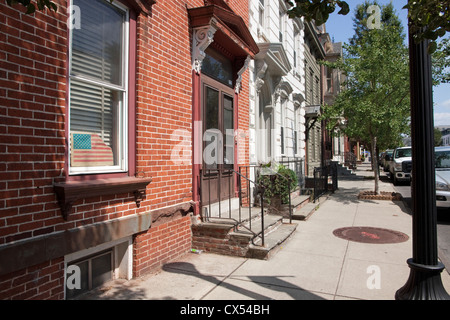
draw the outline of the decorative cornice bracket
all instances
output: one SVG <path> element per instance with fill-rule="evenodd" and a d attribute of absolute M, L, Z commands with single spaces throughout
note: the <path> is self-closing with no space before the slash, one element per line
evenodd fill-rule
<path fill-rule="evenodd" d="M 206 55 L 205 51 L 209 45 L 213 42 L 214 35 L 218 28 L 216 27 L 217 21 L 215 18 L 211 18 L 210 25 L 202 27 L 193 29 L 192 62 L 192 67 L 194 71 L 198 74 L 200 73 L 201 69 L 202 62 Z"/>
<path fill-rule="evenodd" d="M 263 60 L 256 60 L 255 64 L 256 70 L 256 81 L 255 79 L 256 91 L 259 92 L 260 92 L 261 88 L 262 87 L 264 83 L 264 79 L 268 66 L 268 64 Z"/>
<path fill-rule="evenodd" d="M 245 60 L 243 67 L 238 71 L 237 76 L 238 76 L 236 81 L 235 90 L 236 93 L 239 94 L 241 88 L 242 76 L 243 74 L 247 69 L 249 65 L 251 58 L 252 57 L 248 56 L 247 57 Z"/>

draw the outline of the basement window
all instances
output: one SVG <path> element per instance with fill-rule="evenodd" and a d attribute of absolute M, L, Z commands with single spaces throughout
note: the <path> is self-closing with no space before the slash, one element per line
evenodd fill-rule
<path fill-rule="evenodd" d="M 102 244 L 94 247 L 69 254 L 65 256 L 65 299 L 68 300 L 81 298 L 85 294 L 94 289 L 98 288 L 115 279 L 125 279 L 130 280 L 132 277 L 132 241 L 131 237 L 127 237 Z"/>
<path fill-rule="evenodd" d="M 113 279 L 113 273 L 112 269 L 113 259 L 113 254 L 112 250 L 108 250 L 108 251 L 73 262 L 68 265 L 68 267 L 74 266 L 78 267 L 80 278 L 76 280 L 79 285 L 78 287 L 69 285 L 66 290 L 66 299 L 72 299 L 91 290 L 100 286 Z"/>

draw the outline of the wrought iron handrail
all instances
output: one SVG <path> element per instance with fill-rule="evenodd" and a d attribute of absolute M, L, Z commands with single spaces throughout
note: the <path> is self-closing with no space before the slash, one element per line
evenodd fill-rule
<path fill-rule="evenodd" d="M 218 187 L 218 191 L 219 197 L 218 202 L 219 218 L 232 220 L 242 227 L 243 227 L 253 234 L 252 242 L 257 237 L 261 237 L 261 245 L 265 246 L 264 231 L 264 186 L 261 185 L 242 174 L 242 173 L 230 168 L 216 168 L 214 169 L 201 169 L 200 172 L 201 176 L 207 173 L 210 177 L 212 172 L 216 172 L 219 178 Z M 250 194 L 250 184 L 252 184 L 261 192 L 261 232 L 254 232 L 251 227 L 252 219 L 251 209 L 252 209 Z M 221 192 L 221 181 L 220 181 L 223 171 L 232 174 L 232 178 L 229 184 L 228 197 L 228 217 L 222 217 L 222 211 L 221 204 L 222 200 L 220 196 Z M 242 206 L 243 202 L 242 195 L 242 182 L 240 178 L 247 180 L 247 202 L 249 210 L 249 215 L 247 220 L 242 220 Z M 238 209 L 239 215 L 238 219 L 233 218 L 231 215 L 232 210 L 231 199 L 234 195 L 235 191 L 232 183 L 234 186 L 235 176 L 238 184 L 238 190 L 239 204 Z M 206 217 L 208 221 L 211 221 L 211 179 L 208 182 L 208 200 L 209 212 Z M 248 221 L 249 225 L 248 227 L 243 224 Z M 238 168 L 241 172 L 241 167 Z"/>
<path fill-rule="evenodd" d="M 284 176 L 280 174 L 271 168 L 269 167 L 263 167 L 263 165 L 248 165 L 246 166 L 241 166 L 240 169 L 243 168 L 257 168 L 261 169 L 263 168 L 269 170 L 270 170 L 271 174 L 279 176 L 287 181 L 288 181 L 289 185 L 288 184 L 289 191 L 288 193 L 289 199 L 288 203 L 289 207 L 289 223 L 292 223 L 293 211 L 291 197 L 291 189 L 293 181 L 287 177 Z"/>

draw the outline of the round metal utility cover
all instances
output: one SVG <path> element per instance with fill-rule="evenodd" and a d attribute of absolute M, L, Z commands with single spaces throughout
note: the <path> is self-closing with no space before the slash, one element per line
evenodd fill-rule
<path fill-rule="evenodd" d="M 386 229 L 381 228 L 360 226 L 361 227 L 346 227 L 334 230 L 333 234 L 338 237 L 346 240 L 365 243 L 380 244 L 399 243 L 407 241 L 409 239 L 408 235 L 397 231 Z"/>

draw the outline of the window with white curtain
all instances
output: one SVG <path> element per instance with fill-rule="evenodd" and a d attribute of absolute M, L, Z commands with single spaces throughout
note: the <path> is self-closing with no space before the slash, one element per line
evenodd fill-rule
<path fill-rule="evenodd" d="M 128 10 L 116 1 L 112 5 L 109 1 L 99 0 L 73 0 L 72 4 L 79 7 L 80 17 L 80 28 L 75 28 L 71 31 L 69 95 L 70 163 L 70 174 L 122 172 L 127 170 L 126 156 L 127 144 L 127 129 L 128 69 Z"/>

